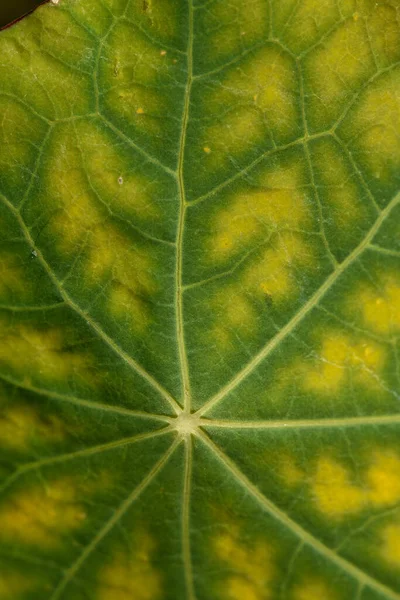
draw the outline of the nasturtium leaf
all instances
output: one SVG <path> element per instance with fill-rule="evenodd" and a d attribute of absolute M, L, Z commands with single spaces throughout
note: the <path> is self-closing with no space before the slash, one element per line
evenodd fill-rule
<path fill-rule="evenodd" d="M 0 35 L 0 600 L 399 600 L 400 596 L 400 4 L 397 0 L 54 0 Z"/>

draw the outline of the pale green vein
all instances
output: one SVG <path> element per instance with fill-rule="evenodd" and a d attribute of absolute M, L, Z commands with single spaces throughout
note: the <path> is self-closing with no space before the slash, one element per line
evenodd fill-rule
<path fill-rule="evenodd" d="M 354 170 L 357 175 L 359 180 L 369 199 L 375 211 L 379 214 L 381 210 L 381 208 L 378 204 L 367 183 L 353 156 L 353 154 L 351 151 L 341 138 L 335 133 L 333 135 L 339 145 L 341 149 L 346 155 Z"/>
<path fill-rule="evenodd" d="M 159 430 L 143 433 L 106 443 L 100 444 L 72 452 L 62 454 L 55 456 L 42 459 L 33 462 L 27 463 L 17 468 L 15 472 L 4 481 L 0 486 L 0 493 L 5 491 L 11 484 L 24 474 L 33 470 L 36 470 L 59 463 L 64 463 L 67 461 L 98 454 L 106 451 L 125 446 L 166 434 L 173 430 L 168 426 Z"/>
<path fill-rule="evenodd" d="M 376 244 L 370 244 L 369 248 L 373 251 L 382 254 L 394 257 L 396 258 L 400 258 L 400 251 L 384 248 Z"/>
<path fill-rule="evenodd" d="M 7 375 L 0 373 L 0 380 L 26 391 L 43 396 L 49 399 L 53 399 L 61 402 L 65 402 L 84 408 L 118 414 L 135 418 L 144 418 L 155 419 L 170 423 L 172 419 L 167 416 L 139 411 L 123 407 L 106 404 L 96 401 L 84 399 L 66 394 L 56 392 L 18 381 Z"/>
<path fill-rule="evenodd" d="M 326 428 L 342 428 L 372 425 L 372 426 L 400 424 L 400 414 L 391 414 L 387 415 L 379 415 L 365 416 L 315 419 L 291 420 L 266 420 L 244 421 L 209 419 L 199 419 L 199 427 L 207 427 L 227 429 L 249 429 L 253 430 L 264 429 L 303 429 Z"/>
<path fill-rule="evenodd" d="M 38 174 L 43 158 L 44 150 L 53 130 L 53 126 L 49 126 L 46 133 L 44 137 L 35 162 L 34 168 L 31 174 L 30 178 L 29 183 L 23 195 L 19 204 L 19 210 L 21 210 L 28 198 Z"/>
<path fill-rule="evenodd" d="M 58 309 L 65 306 L 65 302 L 58 302 L 53 304 L 33 306 L 13 305 L 8 305 L 0 304 L 0 310 L 8 311 L 13 312 L 36 312 L 47 311 L 51 310 Z"/>
<path fill-rule="evenodd" d="M 183 260 L 183 244 L 186 209 L 187 204 L 184 177 L 184 164 L 187 130 L 189 119 L 191 89 L 193 81 L 193 10 L 192 1 L 188 0 L 188 7 L 189 29 L 187 52 L 187 82 L 185 92 L 178 160 L 177 167 L 177 176 L 179 191 L 179 197 L 180 201 L 176 243 L 176 271 L 175 294 L 176 320 L 176 331 L 180 366 L 184 397 L 184 410 L 189 413 L 191 408 L 190 387 L 189 369 L 185 344 L 183 305 L 183 284 L 182 280 Z"/>
<path fill-rule="evenodd" d="M 264 152 L 245 167 L 237 171 L 233 175 L 211 189 L 207 192 L 191 201 L 187 204 L 191 207 L 196 205 L 215 195 L 222 190 L 241 177 L 246 175 L 248 173 L 256 166 L 265 159 L 278 153 L 298 145 L 304 144 L 306 140 L 304 137 L 300 137 L 284 145 L 277 145 Z M 331 135 L 330 131 L 308 135 L 307 140 L 317 139 Z"/>
<path fill-rule="evenodd" d="M 103 539 L 107 535 L 123 516 L 131 506 L 140 496 L 143 492 L 162 469 L 170 458 L 181 441 L 177 438 L 167 451 L 153 467 L 142 481 L 130 494 L 113 514 L 111 518 L 108 520 L 82 552 L 77 559 L 66 572 L 64 576 L 52 594 L 49 600 L 58 600 L 66 587 L 70 583 L 89 556 Z"/>
<path fill-rule="evenodd" d="M 75 312 L 89 325 L 99 338 L 103 340 L 109 348 L 127 364 L 131 368 L 145 380 L 166 400 L 177 414 L 181 413 L 181 409 L 175 400 L 167 390 L 136 361 L 121 348 L 101 327 L 90 315 L 80 308 L 63 288 L 42 253 L 37 247 L 35 248 L 35 243 L 26 225 L 19 212 L 4 196 L 0 194 L 1 199 L 14 215 L 18 221 L 22 231 L 29 245 L 36 250 L 37 258 L 43 266 L 58 292 L 63 299 L 69 306 Z"/>
<path fill-rule="evenodd" d="M 262 508 L 282 524 L 290 530 L 307 545 L 354 578 L 355 580 L 384 595 L 385 598 L 392 600 L 399 600 L 400 596 L 387 586 L 374 578 L 355 565 L 338 554 L 294 521 L 283 511 L 263 494 L 246 476 L 228 456 L 207 436 L 200 432 L 198 436 L 209 449 L 233 476 L 235 479 L 248 494 L 253 497 Z"/>
<path fill-rule="evenodd" d="M 351 109 L 355 103 L 368 86 L 372 83 L 382 75 L 386 73 L 391 71 L 400 65 L 400 61 L 397 61 L 389 66 L 381 69 L 373 74 L 369 79 L 367 79 L 357 92 L 354 93 L 352 97 L 346 105 L 342 112 L 331 127 L 332 131 L 336 130 L 344 120 Z"/>
<path fill-rule="evenodd" d="M 146 151 L 134 142 L 130 137 L 125 134 L 120 130 L 111 122 L 99 111 L 99 116 L 107 127 L 113 131 L 118 137 L 127 143 L 130 147 L 134 149 L 141 154 L 150 162 L 158 166 L 164 171 L 170 175 L 175 176 L 176 175 L 175 171 L 171 169 L 167 166 L 162 163 L 155 157 L 151 155 Z"/>
<path fill-rule="evenodd" d="M 400 200 L 400 194 L 397 194 L 380 214 L 373 225 L 360 243 L 337 268 L 331 274 L 319 288 L 296 314 L 247 364 L 244 368 L 239 371 L 237 375 L 228 382 L 215 396 L 208 400 L 196 413 L 199 417 L 204 414 L 212 408 L 230 393 L 251 374 L 264 359 L 277 347 L 280 342 L 286 338 L 320 301 L 341 275 L 361 254 L 368 246 L 380 228 L 382 224 L 387 217 Z"/>
<path fill-rule="evenodd" d="M 186 596 L 187 600 L 195 600 L 195 596 L 191 553 L 190 530 L 191 530 L 190 521 L 190 508 L 191 488 L 193 452 L 191 435 L 187 435 L 185 438 L 185 461 L 184 482 L 183 495 L 182 518 L 182 548 L 186 588 Z"/>

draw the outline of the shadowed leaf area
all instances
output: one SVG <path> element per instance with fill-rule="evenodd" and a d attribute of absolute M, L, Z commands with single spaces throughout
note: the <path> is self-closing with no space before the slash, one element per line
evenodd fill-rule
<path fill-rule="evenodd" d="M 61 0 L 46 5 L 0 34 L 0 600 L 400 600 L 400 3 L 392 0 Z"/>

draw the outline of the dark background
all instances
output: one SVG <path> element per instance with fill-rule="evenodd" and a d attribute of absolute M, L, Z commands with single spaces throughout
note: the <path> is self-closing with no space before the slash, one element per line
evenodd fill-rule
<path fill-rule="evenodd" d="M 0 28 L 8 24 L 14 20 L 20 17 L 34 8 L 39 4 L 40 4 L 41 0 L 0 0 Z"/>

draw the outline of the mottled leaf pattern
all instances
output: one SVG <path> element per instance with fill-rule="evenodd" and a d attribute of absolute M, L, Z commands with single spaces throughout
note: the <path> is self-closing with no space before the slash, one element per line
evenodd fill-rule
<path fill-rule="evenodd" d="M 400 594 L 400 5 L 396 0 L 62 0 L 44 5 L 0 36 L 0 600 L 399 600 Z"/>

